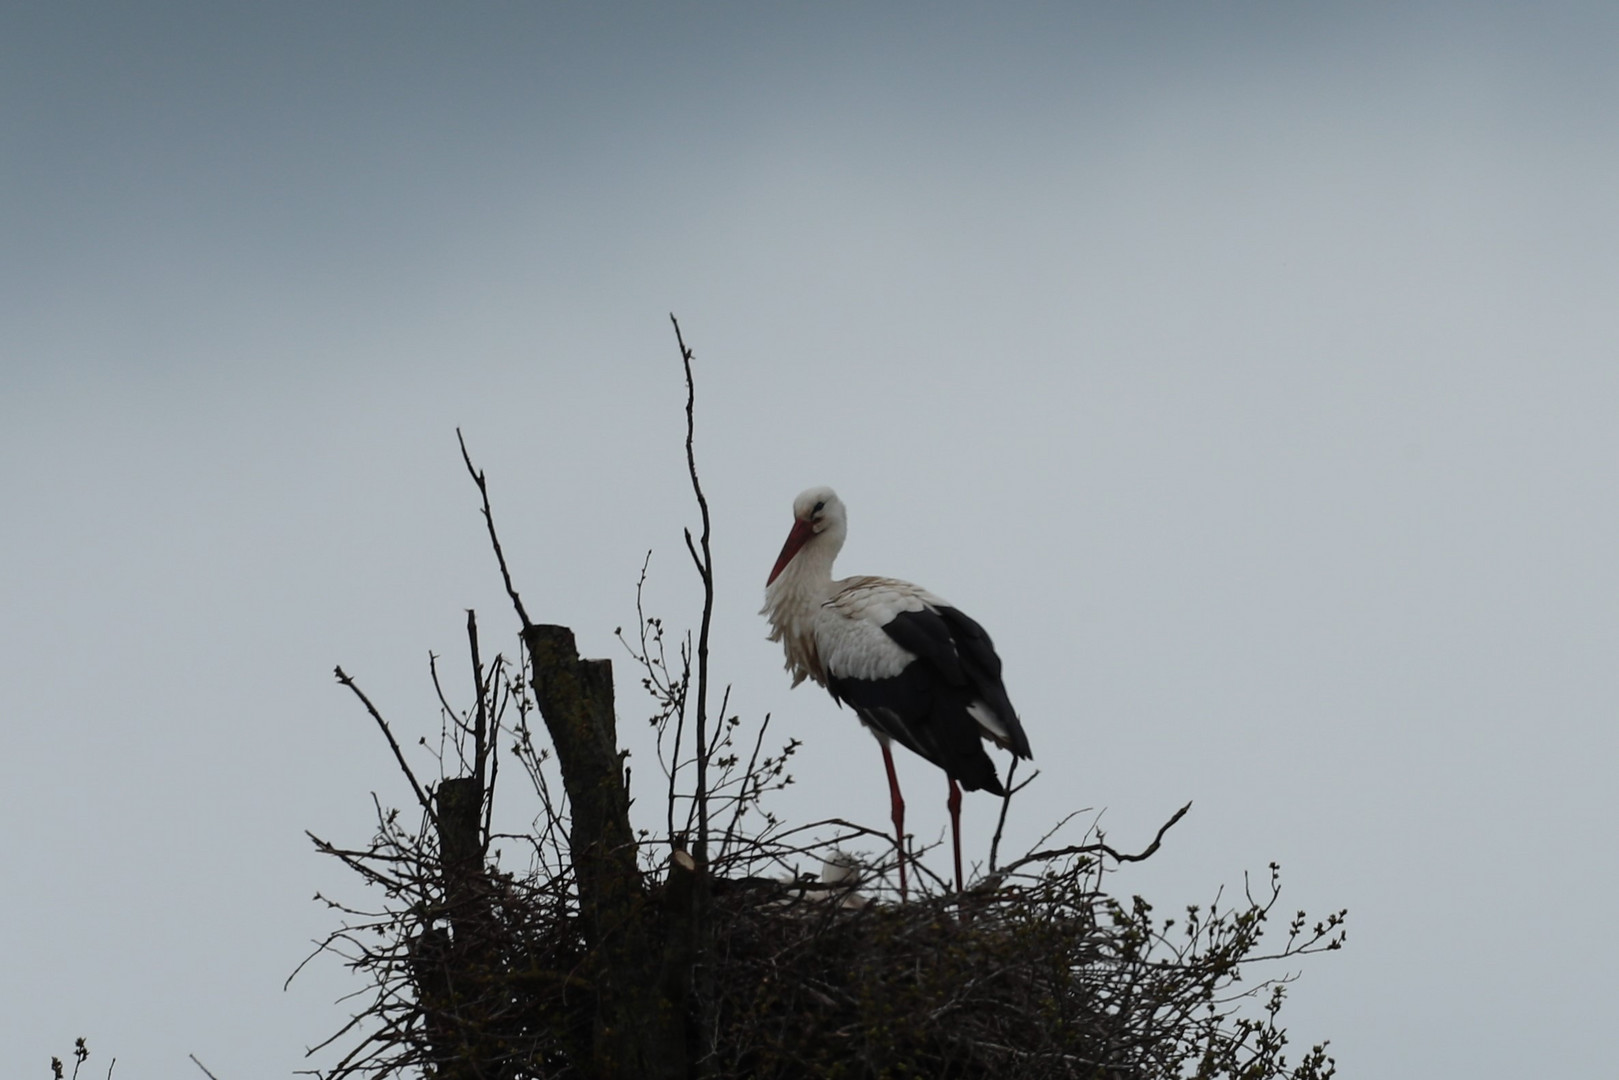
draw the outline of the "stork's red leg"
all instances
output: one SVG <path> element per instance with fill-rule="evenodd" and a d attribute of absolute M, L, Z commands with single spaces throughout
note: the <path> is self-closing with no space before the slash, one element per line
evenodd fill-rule
<path fill-rule="evenodd" d="M 949 792 L 947 804 L 951 819 L 955 877 L 958 894 L 963 891 L 963 878 L 959 821 L 961 801 L 961 791 L 956 781 L 953 777 L 949 779 Z"/>
<path fill-rule="evenodd" d="M 880 741 L 891 794 L 891 816 L 895 829 L 898 857 L 900 891 L 902 904 L 907 898 L 906 858 L 904 836 L 904 805 L 890 748 L 886 740 Z"/>

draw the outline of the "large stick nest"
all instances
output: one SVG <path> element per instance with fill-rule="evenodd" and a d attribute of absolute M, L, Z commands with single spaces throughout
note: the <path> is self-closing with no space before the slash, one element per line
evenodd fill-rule
<path fill-rule="evenodd" d="M 687 990 L 689 1045 L 700 1076 L 757 1078 L 1010 1077 L 1114 1080 L 1178 1077 L 1330 1077 L 1332 1063 L 1317 1046 L 1291 1067 L 1283 1053 L 1288 1037 L 1275 1021 L 1286 979 L 1239 986 L 1245 966 L 1334 947 L 1342 940 L 1340 915 L 1308 928 L 1295 917 L 1286 944 L 1266 957 L 1256 947 L 1280 889 L 1274 871 L 1266 894 L 1164 920 L 1140 897 L 1122 903 L 1102 891 L 1104 864 L 1093 856 L 1068 854 L 958 895 L 925 895 L 902 904 L 871 898 L 855 873 L 836 886 L 752 877 L 714 880 L 707 934 Z M 558 1077 L 589 1075 L 591 1025 L 600 992 L 566 872 L 520 879 L 492 874 L 450 910 L 430 874 L 380 881 L 374 857 L 371 877 L 401 900 L 414 893 L 420 900 L 369 926 L 384 942 L 350 958 L 377 978 L 378 994 L 366 1017 L 380 1029 L 330 1075 L 397 1075 L 415 1068 L 427 1076 Z M 656 923 L 673 877 L 649 887 L 644 912 Z M 413 862 L 396 846 L 385 863 L 399 871 Z"/>
<path fill-rule="evenodd" d="M 1267 1004 L 1260 1018 L 1231 1017 L 1232 985 L 1242 964 L 1254 959 L 1260 928 L 1275 896 L 1236 911 L 1158 921 L 1144 900 L 1121 905 L 1100 891 L 1101 863 L 1081 856 L 1010 883 L 989 884 L 964 896 L 936 895 L 902 905 L 863 903 L 849 890 L 717 889 L 708 977 L 711 1075 L 743 1077 L 1045 1077 L 1098 1078 L 1330 1075 L 1330 1066 L 1318 1048 L 1291 1074 L 1281 1053 L 1286 1040 Z M 1337 922 L 1310 935 L 1295 930 L 1286 953 L 1328 945 Z"/>

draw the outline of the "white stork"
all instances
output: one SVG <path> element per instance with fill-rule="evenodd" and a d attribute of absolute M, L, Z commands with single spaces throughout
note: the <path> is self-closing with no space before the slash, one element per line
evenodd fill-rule
<path fill-rule="evenodd" d="M 939 597 L 915 585 L 889 578 L 864 576 L 833 580 L 830 569 L 846 538 L 846 507 L 831 488 L 818 486 L 799 494 L 793 505 L 795 522 L 767 581 L 764 613 L 772 624 L 771 640 L 782 642 L 795 687 L 807 677 L 826 687 L 838 704 L 849 704 L 880 742 L 890 788 L 892 816 L 900 852 L 900 890 L 905 897 L 904 808 L 889 743 L 896 740 L 947 773 L 956 885 L 963 888 L 959 820 L 961 788 L 1006 794 L 981 739 L 987 739 L 1023 758 L 1031 757 L 1028 741 L 1001 681 L 1001 662 L 980 625 Z"/>

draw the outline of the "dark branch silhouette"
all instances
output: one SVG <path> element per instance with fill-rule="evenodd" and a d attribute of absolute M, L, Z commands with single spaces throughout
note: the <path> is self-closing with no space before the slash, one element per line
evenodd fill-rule
<path fill-rule="evenodd" d="M 1152 842 L 1143 851 L 1133 854 L 1121 853 L 1105 843 L 1099 842 L 1033 852 L 1017 860 L 1001 870 L 1002 875 L 1009 874 L 1030 863 L 1043 862 L 1080 855 L 1105 855 L 1120 863 L 1143 861 L 1157 852 L 1161 845 L 1164 835 L 1188 813 L 1192 804 L 1188 802 L 1160 827 Z"/>
<path fill-rule="evenodd" d="M 502 577 L 505 589 L 525 630 L 532 625 L 519 595 L 514 586 L 505 556 L 500 544 L 493 518 L 487 483 L 483 472 L 475 468 L 460 429 L 457 427 L 457 437 L 466 469 L 478 488 L 482 501 L 481 511 L 486 524 L 489 537 Z"/>
<path fill-rule="evenodd" d="M 695 727 L 695 740 L 699 751 L 696 758 L 696 809 L 698 833 L 695 854 L 700 865 L 708 858 L 709 825 L 708 806 L 708 763 L 712 752 L 708 738 L 708 718 L 707 707 L 710 627 L 712 616 L 714 589 L 710 543 L 711 524 L 709 506 L 702 489 L 695 457 L 695 386 L 692 369 L 693 353 L 685 344 L 677 318 L 671 312 L 670 316 L 681 355 L 687 391 L 686 411 L 687 427 L 685 445 L 689 476 L 701 516 L 700 552 L 694 547 L 690 529 L 684 531 L 685 544 L 703 584 L 704 594 L 697 648 L 697 697 Z"/>
<path fill-rule="evenodd" d="M 343 670 L 340 665 L 333 669 L 338 682 L 352 691 L 359 699 L 376 722 L 387 740 L 402 771 L 410 783 L 420 805 L 431 817 L 432 811 L 431 805 L 425 793 L 408 764 L 388 724 L 367 696 Z"/>

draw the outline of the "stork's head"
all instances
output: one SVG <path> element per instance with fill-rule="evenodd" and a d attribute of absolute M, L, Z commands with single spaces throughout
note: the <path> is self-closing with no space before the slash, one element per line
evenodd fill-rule
<path fill-rule="evenodd" d="M 793 504 L 794 524 L 767 581 L 767 588 L 805 546 L 813 542 L 819 547 L 828 547 L 833 554 L 841 547 L 846 532 L 846 514 L 844 505 L 831 487 L 820 486 L 809 489 L 798 495 Z"/>

